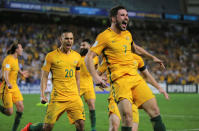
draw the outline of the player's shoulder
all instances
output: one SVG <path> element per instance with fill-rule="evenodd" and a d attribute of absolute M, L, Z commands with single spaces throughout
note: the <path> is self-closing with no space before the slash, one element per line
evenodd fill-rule
<path fill-rule="evenodd" d="M 4 61 L 9 61 L 14 59 L 15 58 L 11 55 L 7 55 L 4 59 Z"/>
<path fill-rule="evenodd" d="M 113 32 L 112 31 L 110 28 L 108 28 L 106 29 L 100 33 L 99 32 L 98 36 L 105 37 Z"/>
<path fill-rule="evenodd" d="M 53 56 L 59 52 L 58 48 L 54 50 L 47 53 L 47 56 Z"/>

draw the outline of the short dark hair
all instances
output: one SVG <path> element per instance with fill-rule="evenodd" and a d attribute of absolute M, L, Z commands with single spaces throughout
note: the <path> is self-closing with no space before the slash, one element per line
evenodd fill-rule
<path fill-rule="evenodd" d="M 87 38 L 88 39 L 85 39 L 81 42 L 86 42 L 91 45 L 91 40 Z"/>
<path fill-rule="evenodd" d="M 16 50 L 18 47 L 18 45 L 21 43 L 15 42 L 12 44 L 11 44 L 7 52 L 7 54 L 14 54 Z"/>
<path fill-rule="evenodd" d="M 61 37 L 63 33 L 73 33 L 73 32 L 67 29 L 62 29 L 60 33 L 60 35 Z"/>
<path fill-rule="evenodd" d="M 123 9 L 128 10 L 123 6 L 119 5 L 114 7 L 110 10 L 109 14 L 110 20 L 111 18 L 116 16 L 118 12 L 118 10 Z"/>

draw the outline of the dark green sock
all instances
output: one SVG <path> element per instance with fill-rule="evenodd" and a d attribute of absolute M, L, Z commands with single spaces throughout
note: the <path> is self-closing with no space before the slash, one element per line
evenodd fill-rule
<path fill-rule="evenodd" d="M 89 113 L 90 111 L 89 116 L 90 114 L 91 127 L 92 130 L 96 130 L 96 117 L 95 110 L 90 110 Z"/>
<path fill-rule="evenodd" d="M 130 127 L 122 126 L 122 127 L 121 131 L 132 131 L 132 127 Z"/>
<path fill-rule="evenodd" d="M 23 113 L 21 112 L 16 111 L 16 114 L 14 124 L 12 128 L 12 131 L 16 131 L 19 125 L 20 121 L 21 118 Z"/>
<path fill-rule="evenodd" d="M 30 131 L 42 131 L 43 129 L 43 123 L 38 123 L 30 125 L 29 130 Z"/>
<path fill-rule="evenodd" d="M 166 129 L 164 123 L 163 123 L 160 115 L 158 116 L 151 119 L 151 120 L 154 130 L 155 131 L 166 131 Z"/>
<path fill-rule="evenodd" d="M 5 113 L 5 108 L 4 107 L 0 105 L 0 113 L 1 111 L 4 115 Z"/>

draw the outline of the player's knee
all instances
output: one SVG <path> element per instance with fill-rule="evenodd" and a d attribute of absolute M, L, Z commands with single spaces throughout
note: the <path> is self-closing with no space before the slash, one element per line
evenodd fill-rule
<path fill-rule="evenodd" d="M 11 116 L 13 113 L 13 109 L 7 109 L 6 108 L 5 113 L 7 116 Z"/>
<path fill-rule="evenodd" d="M 23 112 L 24 110 L 24 105 L 22 104 L 20 105 L 19 106 L 17 110 L 20 112 Z"/>
<path fill-rule="evenodd" d="M 119 125 L 118 123 L 112 123 L 111 130 L 109 131 L 118 131 Z"/>
<path fill-rule="evenodd" d="M 78 119 L 75 123 L 76 129 L 79 131 L 84 131 L 84 120 L 80 119 L 79 121 Z"/>
<path fill-rule="evenodd" d="M 87 103 L 88 103 L 89 110 L 95 110 L 95 101 L 91 100 L 89 102 L 89 99 Z"/>
<path fill-rule="evenodd" d="M 151 107 L 152 112 L 151 110 L 152 113 L 151 114 L 152 117 L 156 117 L 156 116 L 160 115 L 160 113 L 159 109 L 157 105 L 155 105 Z"/>
<path fill-rule="evenodd" d="M 132 121 L 132 113 L 128 112 L 124 112 L 123 115 L 123 122 L 127 125 L 131 125 Z"/>

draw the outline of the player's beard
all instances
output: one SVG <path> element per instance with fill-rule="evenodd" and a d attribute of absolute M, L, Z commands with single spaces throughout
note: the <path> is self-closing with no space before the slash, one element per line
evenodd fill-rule
<path fill-rule="evenodd" d="M 88 50 L 89 49 L 85 49 L 83 48 L 81 49 L 80 50 L 80 54 L 81 56 L 85 56 L 87 54 Z"/>
<path fill-rule="evenodd" d="M 123 22 L 119 22 L 116 18 L 116 27 L 121 31 L 125 31 L 126 29 L 127 28 L 122 28 L 122 26 Z"/>

